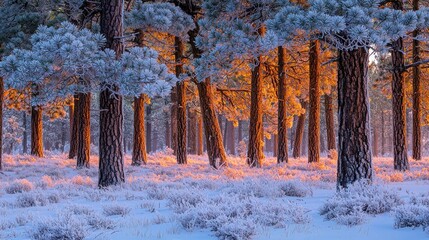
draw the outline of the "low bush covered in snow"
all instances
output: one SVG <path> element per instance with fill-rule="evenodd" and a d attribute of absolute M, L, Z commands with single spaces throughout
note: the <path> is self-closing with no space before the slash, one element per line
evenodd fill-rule
<path fill-rule="evenodd" d="M 365 221 L 367 214 L 371 215 L 380 214 L 391 211 L 393 207 L 403 204 L 403 203 L 397 193 L 390 191 L 378 185 L 371 185 L 366 182 L 357 182 L 345 189 L 342 189 L 336 193 L 334 197 L 330 199 L 324 204 L 320 210 L 320 214 L 324 216 L 328 220 L 332 220 L 340 224 L 349 226 L 361 224 Z"/>
<path fill-rule="evenodd" d="M 427 195 L 412 196 L 409 203 L 405 205 L 395 208 L 394 213 L 394 219 L 395 223 L 394 224 L 395 228 L 414 227 L 412 228 L 423 227 L 424 231 L 425 229 L 429 232 L 429 195 L 425 194 Z"/>
<path fill-rule="evenodd" d="M 87 235 L 87 231 L 81 221 L 80 221 L 75 217 L 71 215 L 63 215 L 56 218 L 38 222 L 36 229 L 32 232 L 32 238 L 35 240 L 83 240 Z"/>

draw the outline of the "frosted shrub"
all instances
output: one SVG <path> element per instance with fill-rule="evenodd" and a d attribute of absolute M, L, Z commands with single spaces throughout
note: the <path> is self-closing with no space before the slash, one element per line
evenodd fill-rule
<path fill-rule="evenodd" d="M 72 216 L 66 215 L 65 216 L 61 216 L 55 219 L 51 219 L 46 221 L 39 222 L 36 228 L 32 234 L 32 238 L 36 240 L 81 240 L 86 237 L 87 233 L 81 221 Z"/>
<path fill-rule="evenodd" d="M 155 186 L 152 187 L 147 189 L 147 191 L 148 199 L 155 200 L 162 200 L 166 198 L 166 189 L 158 186 L 153 185 Z"/>
<path fill-rule="evenodd" d="M 204 197 L 194 206 L 188 207 L 185 211 L 177 213 L 178 220 L 184 228 L 189 229 L 198 228 L 207 229 L 211 229 L 218 238 L 223 239 L 249 239 L 256 234 L 256 226 L 271 227 L 281 227 L 295 223 L 309 223 L 309 217 L 307 212 L 304 208 L 280 201 L 261 199 L 253 197 L 245 197 L 237 195 L 233 196 Z"/>
<path fill-rule="evenodd" d="M 423 227 L 423 229 L 429 227 L 429 209 L 427 206 L 421 205 L 403 205 L 405 206 L 400 206 L 394 210 L 394 227 L 396 228 L 413 227 Z"/>
<path fill-rule="evenodd" d="M 325 216 L 326 219 L 335 221 L 340 224 L 349 225 L 355 225 L 363 223 L 366 214 L 379 214 L 388 212 L 395 206 L 401 205 L 403 202 L 396 193 L 384 189 L 379 186 L 371 185 L 365 182 L 358 182 L 345 189 L 343 189 L 336 193 L 336 195 L 325 203 L 320 210 L 320 214 Z"/>
<path fill-rule="evenodd" d="M 95 229 L 113 229 L 116 227 L 114 222 L 111 220 L 101 215 L 97 214 L 89 214 L 86 219 L 87 219 L 88 225 Z"/>
<path fill-rule="evenodd" d="M 8 186 L 5 189 L 6 193 L 11 194 L 21 193 L 30 191 L 34 188 L 32 183 L 26 179 L 22 179 L 20 180 L 16 180 Z"/>
<path fill-rule="evenodd" d="M 223 216 L 218 219 L 218 226 L 215 230 L 215 234 L 219 239 L 224 240 L 244 240 L 251 239 L 256 233 L 256 227 L 254 223 L 248 220 L 242 219 L 237 219 L 232 222 L 227 217 Z"/>
<path fill-rule="evenodd" d="M 24 193 L 21 195 L 17 197 L 16 201 L 15 206 L 22 208 L 32 207 L 37 206 L 45 206 L 48 204 L 53 203 L 57 203 L 61 200 L 59 195 L 55 193 L 51 193 L 46 195 L 44 193 L 38 192 L 32 192 L 30 193 Z"/>
<path fill-rule="evenodd" d="M 103 213 L 107 216 L 115 216 L 117 215 L 124 216 L 129 214 L 131 210 L 129 207 L 126 207 L 118 205 L 110 205 L 108 206 L 104 206 L 103 209 Z"/>
<path fill-rule="evenodd" d="M 191 208 L 195 208 L 199 203 L 203 202 L 203 195 L 201 194 L 197 191 L 193 189 L 184 189 L 182 190 L 172 191 L 168 197 L 170 207 L 177 213 L 182 213 L 186 211 L 187 209 Z"/>
<path fill-rule="evenodd" d="M 285 196 L 296 197 L 301 197 L 312 196 L 312 194 L 313 194 L 311 189 L 308 185 L 304 185 L 303 183 L 296 181 L 292 181 L 288 182 L 281 182 L 279 185 L 279 187 L 281 191 Z"/>
<path fill-rule="evenodd" d="M 68 212 L 69 212 L 75 215 L 90 215 L 94 213 L 94 210 L 91 209 L 85 206 L 75 205 L 71 205 L 66 208 Z"/>

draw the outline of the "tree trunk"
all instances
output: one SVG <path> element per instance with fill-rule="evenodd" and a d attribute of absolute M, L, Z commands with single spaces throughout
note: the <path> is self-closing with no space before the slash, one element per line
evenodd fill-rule
<path fill-rule="evenodd" d="M 39 157 L 43 157 L 44 156 L 43 149 L 43 111 L 41 106 L 32 106 L 31 109 L 31 155 Z"/>
<path fill-rule="evenodd" d="M 120 184 L 125 181 L 123 151 L 123 118 L 122 97 L 113 93 L 107 88 L 100 93 L 100 116 L 99 169 L 99 179 L 98 186 L 103 187 Z M 106 38 L 106 48 L 110 48 L 115 51 L 117 58 L 120 58 L 124 50 L 122 38 L 123 34 L 123 0 L 101 0 L 101 7 L 100 28 L 102 33 Z M 109 86 L 110 89 L 117 90 L 117 86 Z"/>
<path fill-rule="evenodd" d="M 187 104 L 186 103 L 186 99 L 187 81 L 180 81 L 176 83 L 177 105 L 177 143 L 176 141 L 177 147 L 176 158 L 178 164 L 187 164 L 187 137 L 186 108 Z M 181 41 L 179 37 L 175 37 L 175 48 L 176 76 L 179 77 L 183 72 L 183 64 L 182 62 L 184 49 L 184 45 L 182 41 Z"/>
<path fill-rule="evenodd" d="M 175 85 L 172 89 L 171 96 L 170 94 L 171 104 L 171 113 L 170 117 L 171 125 L 171 147 L 173 150 L 173 154 L 176 155 L 177 155 L 177 96 L 176 92 L 177 92 Z"/>
<path fill-rule="evenodd" d="M 385 141 L 386 143 L 385 137 L 386 139 L 385 132 L 385 123 L 384 114 L 384 110 L 382 110 L 381 113 L 381 155 L 384 156 L 386 152 L 386 145 Z"/>
<path fill-rule="evenodd" d="M 334 149 L 335 151 L 336 147 L 335 131 L 334 116 L 332 98 L 331 94 L 326 94 L 325 96 L 324 94 L 325 114 L 327 136 L 328 150 Z"/>
<path fill-rule="evenodd" d="M 226 120 L 227 134 L 226 138 L 227 144 L 227 148 L 230 155 L 236 155 L 235 136 L 235 128 L 233 122 L 231 121 Z"/>
<path fill-rule="evenodd" d="M 308 162 L 320 162 L 320 62 L 319 58 L 320 52 L 320 44 L 318 40 L 310 42 L 309 57 L 310 70 L 309 103 L 309 114 L 308 137 Z"/>
<path fill-rule="evenodd" d="M 79 129 L 77 136 L 77 168 L 89 168 L 90 162 L 90 135 L 91 131 L 90 126 L 90 120 L 91 94 L 89 93 L 78 93 L 79 102 L 78 100 L 79 105 L 78 107 L 79 119 L 77 129 Z"/>
<path fill-rule="evenodd" d="M 70 106 L 70 144 L 69 155 L 69 159 L 71 159 L 75 157 L 77 153 L 77 142 L 78 126 L 79 117 L 78 110 L 79 110 L 78 105 L 79 105 L 78 100 L 78 94 L 74 95 L 74 100 L 73 105 Z"/>
<path fill-rule="evenodd" d="M 147 163 L 146 141 L 145 137 L 146 133 L 145 128 L 145 107 L 144 109 L 145 101 L 145 97 L 142 93 L 139 97 L 134 97 L 134 130 L 133 141 L 132 164 L 134 166 L 139 166 Z"/>
<path fill-rule="evenodd" d="M 372 140 L 373 146 L 373 156 L 378 157 L 379 153 L 378 155 L 378 133 L 377 128 L 374 123 L 373 129 L 372 127 L 373 137 L 373 142 Z"/>
<path fill-rule="evenodd" d="M 197 123 L 196 113 L 188 108 L 188 152 L 191 154 L 196 154 L 197 152 L 197 135 L 196 131 Z"/>
<path fill-rule="evenodd" d="M 205 81 L 197 83 L 198 90 L 202 116 L 204 124 L 204 128 L 205 134 L 207 151 L 210 165 L 216 169 L 223 166 L 227 165 L 226 156 L 224 147 L 220 128 L 219 123 L 217 119 L 215 110 L 214 105 L 213 93 L 211 84 L 209 79 L 206 79 Z"/>
<path fill-rule="evenodd" d="M 417 160 L 421 160 L 422 156 L 421 155 L 421 115 L 420 106 L 421 102 L 420 97 L 421 94 L 420 89 L 420 76 L 421 72 L 420 70 L 420 66 L 416 66 L 412 68 L 413 76 L 413 117 L 412 140 L 412 149 L 413 159 Z M 420 62 L 420 42 L 416 39 L 420 33 L 420 30 L 416 29 L 413 33 L 413 63 Z M 419 10 L 419 0 L 413 0 L 413 10 Z"/>
<path fill-rule="evenodd" d="M 295 132 L 295 137 L 293 151 L 293 157 L 295 158 L 299 158 L 301 155 L 301 149 L 302 143 L 305 127 L 305 122 L 306 112 L 303 112 L 298 118 L 298 120 Z M 301 102 L 302 108 L 307 109 L 307 103 L 303 101 Z"/>
<path fill-rule="evenodd" d="M 168 119 L 169 119 L 168 113 L 165 113 L 165 127 L 164 125 L 165 129 L 165 146 L 169 148 L 171 148 L 171 133 L 170 129 L 171 127 L 170 123 Z"/>
<path fill-rule="evenodd" d="M 22 144 L 23 150 L 23 154 L 27 154 L 28 152 L 28 136 L 27 119 L 27 113 L 25 110 L 23 113 L 23 130 L 24 128 L 23 135 L 23 139 Z M 0 141 L 1 143 L 1 139 Z"/>
<path fill-rule="evenodd" d="M 239 120 L 238 123 L 238 138 L 237 141 L 239 146 L 240 143 L 243 139 L 243 120 Z"/>
<path fill-rule="evenodd" d="M 339 145 L 337 179 L 337 188 L 346 187 L 353 182 L 365 179 L 372 180 L 372 172 L 371 135 L 369 113 L 370 108 L 368 90 L 368 65 L 369 55 L 366 49 L 362 48 L 348 51 L 344 50 L 339 50 L 338 73 L 338 106 L 339 128 Z"/>
<path fill-rule="evenodd" d="M 215 106 L 212 88 L 209 77 L 205 81 L 199 82 L 197 84 L 199 95 L 200 104 L 204 127 L 207 151 L 209 160 L 209 163 L 212 167 L 217 168 L 227 165 L 225 150 L 223 144 L 220 127 L 216 117 Z M 201 57 L 202 52 L 197 46 L 195 41 L 198 34 L 199 29 L 197 21 L 194 19 L 197 27 L 193 30 L 189 32 L 189 41 L 194 58 L 196 59 Z"/>
<path fill-rule="evenodd" d="M 4 81 L 2 77 L 0 77 L 0 172 L 3 168 L 3 162 L 2 158 L 3 152 L 3 115 L 4 97 Z"/>
<path fill-rule="evenodd" d="M 197 148 L 197 154 L 201 156 L 202 154 L 203 156 L 203 120 L 201 116 L 202 115 L 198 115 L 197 120 L 198 130 L 197 143 L 198 141 Z"/>
<path fill-rule="evenodd" d="M 280 46 L 278 48 L 278 76 L 279 80 L 278 91 L 278 122 L 277 151 L 274 151 L 277 156 L 277 163 L 288 162 L 288 154 L 287 133 L 288 128 L 287 123 L 287 101 L 286 96 L 287 87 L 286 89 L 287 81 L 286 83 L 285 64 L 286 51 L 284 47 Z"/>
<path fill-rule="evenodd" d="M 404 54 L 403 39 L 400 38 L 392 43 L 391 52 L 393 69 L 392 74 L 392 92 L 393 126 L 393 130 L 394 138 L 393 136 L 394 156 L 394 170 L 405 171 L 409 169 L 409 165 L 407 155 L 406 126 L 406 117 L 405 94 L 405 80 L 403 75 L 404 61 Z M 393 8 L 397 10 L 403 10 L 403 5 L 402 1 L 395 1 L 393 4 Z"/>
<path fill-rule="evenodd" d="M 249 134 L 247 154 L 247 164 L 251 167 L 262 167 L 262 161 L 264 157 L 263 150 L 263 122 L 262 99 L 262 73 L 263 75 L 261 64 L 263 60 L 261 55 L 257 59 L 254 63 L 255 65 L 252 71 L 251 82 L 251 98 L 250 115 Z M 265 28 L 261 27 L 259 30 L 259 34 L 263 36 L 265 32 Z"/>
<path fill-rule="evenodd" d="M 146 112 L 147 118 L 145 119 L 146 121 L 146 134 L 145 138 L 146 144 L 146 151 L 147 153 L 151 153 L 153 151 L 152 146 L 152 105 L 148 104 L 146 108 Z"/>

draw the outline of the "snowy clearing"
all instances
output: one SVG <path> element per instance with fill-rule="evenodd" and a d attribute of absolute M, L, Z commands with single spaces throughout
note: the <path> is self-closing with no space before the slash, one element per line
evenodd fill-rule
<path fill-rule="evenodd" d="M 324 158 L 320 164 L 308 164 L 306 159 L 291 159 L 288 165 L 277 165 L 274 158 L 268 158 L 263 169 L 250 169 L 242 158 L 230 158 L 230 166 L 221 170 L 214 170 L 210 168 L 205 157 L 190 156 L 188 166 L 177 166 L 174 156 L 163 153 L 150 154 L 149 164 L 141 167 L 130 167 L 130 158 L 126 157 L 126 184 L 100 191 L 97 186 L 98 166 L 97 157 L 93 155 L 90 169 L 75 170 L 75 160 L 68 160 L 66 155 L 51 155 L 40 159 L 29 156 L 5 156 L 5 171 L 0 176 L 0 239 L 65 239 L 132 239 L 345 239 L 377 239 L 381 236 L 388 239 L 429 239 L 429 233 L 424 230 L 429 211 L 429 162 L 426 158 L 422 162 L 411 161 L 411 171 L 406 173 L 393 172 L 392 158 L 375 158 L 376 185 L 364 191 L 357 185 L 351 193 L 335 194 L 336 161 Z M 407 215 L 410 211 L 416 214 Z"/>

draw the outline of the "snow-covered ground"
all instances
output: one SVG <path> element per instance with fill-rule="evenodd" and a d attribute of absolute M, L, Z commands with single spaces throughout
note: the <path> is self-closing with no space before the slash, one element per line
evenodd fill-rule
<path fill-rule="evenodd" d="M 420 225 L 429 224 L 429 158 L 419 162 L 411 160 L 411 171 L 406 173 L 394 173 L 392 158 L 374 158 L 376 178 L 374 186 L 366 188 L 356 184 L 353 191 L 335 194 L 336 165 L 334 160 L 324 158 L 320 164 L 308 164 L 305 159 L 291 159 L 289 164 L 277 165 L 274 158 L 266 158 L 263 169 L 251 169 L 246 166 L 244 159 L 230 158 L 230 166 L 219 170 L 210 169 L 205 157 L 190 156 L 188 166 L 177 166 L 174 156 L 163 153 L 150 155 L 149 165 L 138 167 L 130 166 L 130 158 L 126 158 L 126 182 L 123 186 L 100 190 L 97 186 L 97 157 L 93 155 L 90 169 L 76 170 L 74 160 L 67 159 L 66 155 L 52 155 L 40 159 L 29 156 L 4 156 L 4 171 L 0 175 L 0 239 L 207 239 L 380 239 L 429 239 L 429 232 L 425 232 Z M 397 228 L 410 225 L 416 228 Z"/>

